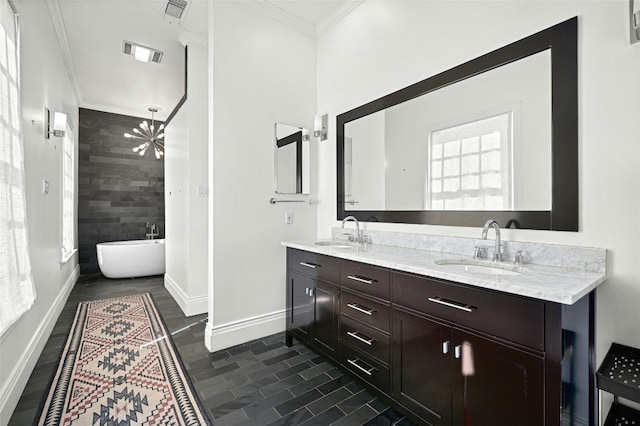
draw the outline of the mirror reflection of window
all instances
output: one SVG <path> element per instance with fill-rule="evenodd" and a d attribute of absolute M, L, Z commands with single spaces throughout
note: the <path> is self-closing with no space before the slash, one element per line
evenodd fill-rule
<path fill-rule="evenodd" d="M 429 173 L 427 180 L 426 209 L 435 210 L 513 210 L 513 161 L 512 112 L 505 113 L 433 131 L 429 135 Z"/>
<path fill-rule="evenodd" d="M 545 211 L 551 209 L 552 186 L 551 55 L 549 49 L 530 56 L 358 118 L 344 124 L 344 181 L 346 210 L 401 211 L 513 211 Z M 432 173 L 431 167 L 445 167 L 445 161 L 432 163 L 429 141 L 435 137 L 447 139 L 452 132 L 465 133 L 453 139 L 459 141 L 457 159 L 449 158 L 446 164 L 449 168 L 471 167 L 472 155 L 462 153 L 462 149 L 485 153 L 484 162 L 495 160 L 493 170 L 456 172 L 446 178 Z M 482 146 L 490 143 L 499 134 L 501 149 L 491 150 Z M 509 112 L 512 116 L 499 125 L 491 120 Z M 489 130 L 480 130 L 462 126 L 472 123 L 476 126 L 489 126 Z M 456 185 L 469 196 L 454 195 Z M 477 188 L 485 188 L 484 196 L 478 195 Z M 441 149 L 445 149 L 444 140 L 438 139 Z M 507 135 L 512 139 L 504 145 Z M 476 163 L 480 168 L 480 156 Z"/>

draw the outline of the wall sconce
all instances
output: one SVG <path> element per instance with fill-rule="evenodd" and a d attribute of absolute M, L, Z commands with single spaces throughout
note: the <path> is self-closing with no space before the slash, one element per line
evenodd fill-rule
<path fill-rule="evenodd" d="M 328 115 L 326 114 L 321 116 L 317 114 L 314 118 L 314 137 L 319 137 L 322 142 L 328 139 Z"/>
<path fill-rule="evenodd" d="M 53 127 L 52 129 L 51 124 L 51 120 L 49 108 L 45 108 L 45 135 L 46 139 L 49 139 L 51 134 L 56 137 L 65 137 L 66 124 L 67 120 L 66 114 L 59 112 L 54 112 Z"/>

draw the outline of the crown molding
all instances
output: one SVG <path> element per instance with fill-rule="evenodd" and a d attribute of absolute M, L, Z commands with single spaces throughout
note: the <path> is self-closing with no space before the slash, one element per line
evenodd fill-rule
<path fill-rule="evenodd" d="M 178 41 L 184 46 L 193 45 L 193 44 L 197 45 L 206 49 L 208 46 L 208 40 L 207 38 L 190 31 L 183 29 L 179 37 L 178 36 Z"/>
<path fill-rule="evenodd" d="M 333 13 L 328 16 L 318 23 L 316 27 L 316 38 L 320 38 L 341 21 L 364 2 L 366 0 L 358 0 L 346 4 L 342 7 L 338 9 Z"/>
<path fill-rule="evenodd" d="M 316 36 L 316 30 L 315 26 L 291 13 L 285 10 L 268 0 L 251 1 L 241 0 L 235 0 L 240 4 L 248 8 L 258 11 L 271 18 L 281 23 L 310 37 L 315 38 Z"/>
<path fill-rule="evenodd" d="M 357 0 L 346 3 L 340 8 L 322 20 L 318 25 L 314 25 L 283 9 L 276 4 L 269 0 L 248 1 L 246 0 L 235 0 L 244 6 L 258 11 L 277 21 L 312 38 L 317 39 L 326 33 L 365 1 L 366 0 Z"/>
<path fill-rule="evenodd" d="M 61 51 L 66 70 L 78 104 L 82 104 L 82 99 L 75 71 L 75 68 L 71 51 L 66 33 L 66 28 L 58 0 L 46 0 Z"/>

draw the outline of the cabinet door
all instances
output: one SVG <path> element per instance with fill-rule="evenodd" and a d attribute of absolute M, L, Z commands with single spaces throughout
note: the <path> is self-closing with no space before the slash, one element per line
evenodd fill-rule
<path fill-rule="evenodd" d="M 287 303 L 287 331 L 294 333 L 295 337 L 300 339 L 306 343 L 310 341 L 310 335 L 314 318 L 314 302 L 313 293 L 315 286 L 315 281 L 308 277 L 293 271 L 289 270 L 288 274 Z"/>
<path fill-rule="evenodd" d="M 339 301 L 339 291 L 337 287 L 332 285 L 321 282 L 315 282 L 315 290 L 314 294 L 315 300 L 315 325 L 314 340 L 318 349 L 335 359 L 338 348 L 339 337 L 338 328 L 340 302 Z"/>
<path fill-rule="evenodd" d="M 393 398 L 421 417 L 431 425 L 451 425 L 451 377 L 452 359 L 451 328 L 431 320 L 396 309 L 393 309 L 392 390 Z"/>
<path fill-rule="evenodd" d="M 455 330 L 453 341 L 455 342 L 454 353 L 459 355 L 454 356 L 453 377 L 453 425 L 480 425 L 487 426 L 520 425 L 536 426 L 544 424 L 544 363 L 542 358 L 500 343 L 481 337 Z M 463 362 L 467 374 L 463 376 Z M 466 344 L 468 349 L 462 349 Z"/>

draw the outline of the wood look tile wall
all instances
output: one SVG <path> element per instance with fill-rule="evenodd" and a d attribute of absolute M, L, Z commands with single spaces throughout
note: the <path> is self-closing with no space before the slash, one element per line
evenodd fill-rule
<path fill-rule="evenodd" d="M 99 271 L 95 246 L 98 242 L 144 239 L 146 222 L 153 222 L 159 226 L 160 236 L 164 237 L 164 159 L 157 160 L 150 150 L 142 157 L 131 151 L 137 140 L 128 139 L 123 136 L 124 132 L 132 133 L 132 128 L 137 127 L 144 118 L 134 117 L 80 108 L 79 112 L 78 203 L 78 215 L 79 263 L 83 274 Z"/>

